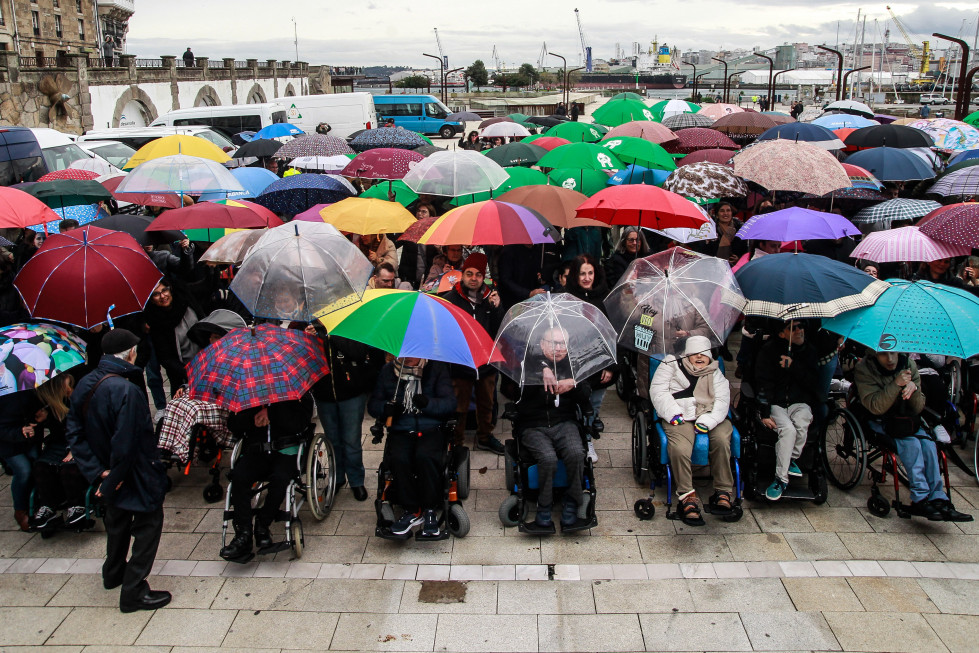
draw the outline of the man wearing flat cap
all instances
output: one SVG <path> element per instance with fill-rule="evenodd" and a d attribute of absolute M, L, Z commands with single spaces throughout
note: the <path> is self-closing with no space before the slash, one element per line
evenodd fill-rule
<path fill-rule="evenodd" d="M 146 581 L 154 562 L 161 536 L 164 514 L 162 508 L 167 481 L 165 468 L 160 459 L 146 394 L 126 378 L 140 371 L 134 364 L 139 339 L 126 329 L 113 329 L 102 340 L 103 356 L 95 370 L 83 377 L 72 394 L 67 422 L 67 434 L 71 452 L 80 470 L 89 482 L 93 483 L 106 508 L 104 521 L 107 538 L 107 555 L 102 571 L 104 588 L 111 589 L 121 586 L 120 609 L 124 613 L 161 608 L 170 602 L 171 593 L 151 590 Z M 127 562 L 131 542 L 132 551 Z"/>

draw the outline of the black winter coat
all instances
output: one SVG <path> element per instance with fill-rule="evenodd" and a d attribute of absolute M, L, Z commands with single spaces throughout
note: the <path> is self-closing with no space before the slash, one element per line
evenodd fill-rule
<path fill-rule="evenodd" d="M 787 407 L 796 403 L 806 403 L 813 407 L 822 401 L 816 389 L 816 382 L 818 363 L 818 355 L 814 346 L 807 342 L 800 346 L 793 345 L 790 353 L 788 340 L 778 337 L 773 337 L 762 347 L 757 359 L 755 374 L 758 387 L 756 388 L 762 418 L 770 417 L 772 405 Z M 788 368 L 782 368 L 780 362 L 783 355 L 791 356 L 793 362 Z"/>
<path fill-rule="evenodd" d="M 320 339 L 329 363 L 330 372 L 313 385 L 312 394 L 316 401 L 331 403 L 347 400 L 360 395 L 370 394 L 373 390 L 380 370 L 385 361 L 384 353 L 380 350 L 346 338 L 332 336 Z"/>

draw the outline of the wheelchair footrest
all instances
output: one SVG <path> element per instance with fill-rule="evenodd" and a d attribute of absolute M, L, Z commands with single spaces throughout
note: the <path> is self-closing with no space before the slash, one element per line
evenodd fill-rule
<path fill-rule="evenodd" d="M 522 522 L 518 524 L 518 532 L 536 535 L 546 535 L 555 534 L 556 530 L 553 521 L 549 527 L 543 527 L 537 524 L 536 521 L 531 521 L 527 522 Z"/>
<path fill-rule="evenodd" d="M 438 535 L 425 535 L 422 529 L 420 529 L 415 532 L 414 537 L 415 541 L 441 541 L 449 538 L 450 534 L 447 529 L 442 527 Z"/>
<path fill-rule="evenodd" d="M 397 535 L 391 532 L 389 527 L 384 527 L 378 526 L 375 530 L 375 536 L 388 540 L 397 541 L 406 541 L 412 537 L 411 531 L 402 535 Z"/>
<path fill-rule="evenodd" d="M 597 526 L 597 517 L 594 516 L 590 519 L 584 519 L 578 518 L 574 525 L 568 526 L 562 525 L 561 529 L 563 534 L 569 534 L 590 529 Z"/>
<path fill-rule="evenodd" d="M 258 555 L 265 555 L 277 553 L 283 551 L 290 550 L 291 545 L 288 541 L 282 540 L 284 541 L 276 542 L 269 546 L 261 548 L 257 550 Z"/>

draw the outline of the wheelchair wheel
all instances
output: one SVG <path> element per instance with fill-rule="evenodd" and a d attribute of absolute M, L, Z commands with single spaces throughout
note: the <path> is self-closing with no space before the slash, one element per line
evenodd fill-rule
<path fill-rule="evenodd" d="M 629 403 L 632 395 L 635 384 L 631 367 L 627 358 L 623 356 L 619 360 L 621 371 L 615 382 L 615 388 L 617 396 L 624 402 Z"/>
<path fill-rule="evenodd" d="M 332 445 L 324 434 L 318 434 L 313 440 L 308 452 L 306 460 L 306 490 L 311 512 L 316 519 L 322 521 L 330 512 L 334 496 L 336 471 L 334 451 Z"/>
<path fill-rule="evenodd" d="M 867 503 L 868 510 L 874 515 L 882 518 L 887 516 L 891 510 L 890 505 L 886 499 L 879 494 L 872 494 Z"/>
<path fill-rule="evenodd" d="M 515 486 L 516 466 L 516 462 L 513 457 L 511 451 L 511 447 L 508 441 L 505 447 L 504 458 L 504 465 L 506 489 L 512 492 Z"/>
<path fill-rule="evenodd" d="M 973 458 L 975 474 L 976 479 L 979 484 L 979 435 L 975 435 L 974 452 Z"/>
<path fill-rule="evenodd" d="M 823 440 L 821 449 L 824 467 L 830 483 L 843 490 L 848 490 L 859 485 L 867 468 L 867 446 L 862 430 L 855 416 L 846 408 L 836 410 L 830 415 L 823 433 Z"/>
<path fill-rule="evenodd" d="M 466 512 L 462 506 L 458 504 L 451 504 L 446 519 L 447 530 L 454 536 L 459 538 L 464 537 L 469 533 L 471 525 L 470 520 Z"/>
<path fill-rule="evenodd" d="M 463 500 L 467 499 L 470 493 L 470 456 L 468 448 L 462 448 L 461 453 L 457 457 L 456 464 L 457 486 L 457 494 L 459 499 Z"/>
<path fill-rule="evenodd" d="M 635 502 L 634 507 L 634 512 L 639 519 L 644 521 L 648 520 L 652 520 L 655 514 L 655 507 L 650 499 L 640 499 Z"/>
<path fill-rule="evenodd" d="M 304 546 L 302 521 L 298 518 L 293 519 L 290 525 L 291 546 L 295 559 L 298 559 L 302 557 Z"/>
<path fill-rule="evenodd" d="M 204 487 L 203 494 L 204 500 L 208 503 L 215 503 L 221 500 L 225 494 L 220 484 L 216 483 L 212 483 Z"/>
<path fill-rule="evenodd" d="M 511 493 L 502 503 L 498 512 L 501 523 L 506 527 L 510 527 L 517 526 L 521 521 L 521 516 L 519 508 L 519 499 L 517 495 Z"/>
<path fill-rule="evenodd" d="M 641 485 L 647 485 L 649 482 L 649 469 L 644 470 L 643 467 L 648 465 L 648 422 L 646 414 L 642 411 L 638 411 L 633 419 L 632 434 L 632 465 L 633 475 L 636 482 Z"/>

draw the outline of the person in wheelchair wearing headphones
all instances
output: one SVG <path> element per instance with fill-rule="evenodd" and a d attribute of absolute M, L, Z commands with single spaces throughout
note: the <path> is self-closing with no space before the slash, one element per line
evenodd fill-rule
<path fill-rule="evenodd" d="M 227 426 L 237 439 L 244 439 L 242 453 L 234 463 L 229 475 L 231 482 L 231 499 L 235 537 L 220 552 L 221 558 L 233 562 L 246 563 L 255 556 L 252 552 L 253 542 L 260 552 L 274 544 L 270 529 L 284 499 L 287 489 L 297 470 L 296 455 L 310 425 L 313 412 L 313 398 L 308 393 L 298 400 L 278 402 L 269 405 L 250 408 L 230 415 Z M 268 481 L 266 499 L 254 519 L 253 527 L 252 489 L 254 484 Z"/>

